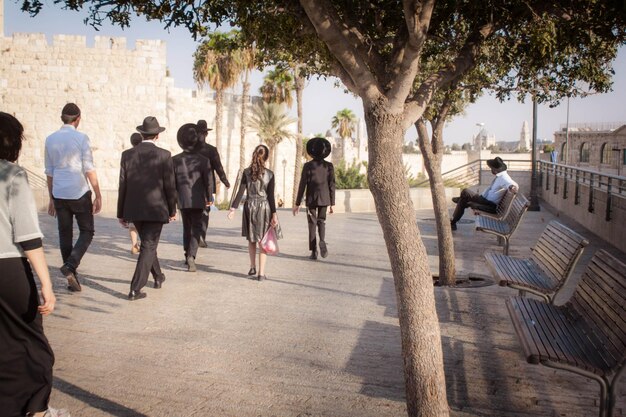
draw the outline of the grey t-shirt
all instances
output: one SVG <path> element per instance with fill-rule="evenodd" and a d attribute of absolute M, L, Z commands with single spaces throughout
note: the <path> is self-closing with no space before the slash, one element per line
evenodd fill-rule
<path fill-rule="evenodd" d="M 0 258 L 6 258 L 25 257 L 24 253 L 19 243 L 34 239 L 43 237 L 39 225 L 36 207 L 32 192 L 29 186 L 26 172 L 16 164 L 0 159 Z"/>

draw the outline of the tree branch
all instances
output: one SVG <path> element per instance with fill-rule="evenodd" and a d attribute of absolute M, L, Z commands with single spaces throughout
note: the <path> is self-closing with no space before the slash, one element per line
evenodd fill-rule
<path fill-rule="evenodd" d="M 479 53 L 479 49 L 482 44 L 495 30 L 493 23 L 487 23 L 478 28 L 473 34 L 469 36 L 465 44 L 454 61 L 450 65 L 427 78 L 420 86 L 415 93 L 407 102 L 405 109 L 405 121 L 404 125 L 406 129 L 416 120 L 430 101 L 437 90 L 460 78 L 472 68 L 475 64 L 475 59 Z"/>
<path fill-rule="evenodd" d="M 360 96 L 364 99 L 375 101 L 382 93 L 381 87 L 371 71 L 368 62 L 360 52 L 363 48 L 363 44 L 353 36 L 349 40 L 346 32 L 340 26 L 341 18 L 333 13 L 332 5 L 326 0 L 300 0 L 300 3 L 314 27 L 319 37 L 326 45 L 343 69 L 343 73 L 349 76 L 351 85 L 358 91 Z M 337 74 L 345 82 L 345 78 L 341 74 Z M 354 48 L 353 42 L 361 46 Z"/>
<path fill-rule="evenodd" d="M 406 25 L 408 32 L 408 36 L 406 44 L 402 48 L 397 57 L 399 64 L 394 70 L 396 76 L 387 95 L 390 101 L 392 107 L 403 105 L 412 88 L 418 69 L 420 52 L 427 38 L 427 34 L 434 7 L 434 0 L 429 0 L 422 2 L 415 0 L 403 0 L 403 7 Z"/>

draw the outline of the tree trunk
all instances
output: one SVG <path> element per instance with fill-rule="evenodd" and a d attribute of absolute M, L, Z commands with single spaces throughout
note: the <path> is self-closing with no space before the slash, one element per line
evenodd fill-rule
<path fill-rule="evenodd" d="M 368 132 L 369 153 L 368 176 L 371 191 L 374 197 L 378 217 L 382 228 L 393 275 L 398 303 L 398 309 L 404 365 L 408 415 L 412 417 L 432 417 L 449 416 L 448 411 L 440 332 L 435 305 L 432 276 L 429 268 L 427 254 L 419 233 L 402 161 L 402 144 L 404 132 L 401 127 L 402 115 L 387 113 L 385 100 L 364 109 Z"/>
<path fill-rule="evenodd" d="M 454 286 L 456 283 L 456 274 L 454 244 L 451 228 L 445 192 L 445 188 L 441 171 L 441 165 L 443 150 L 442 130 L 443 124 L 440 129 L 434 129 L 432 139 L 429 140 L 428 133 L 423 121 L 418 121 L 416 125 L 418 133 L 418 143 L 424 159 L 424 165 L 429 177 L 429 181 L 437 230 L 439 254 L 439 285 L 446 286 Z"/>
<path fill-rule="evenodd" d="M 304 78 L 300 76 L 298 67 L 297 66 L 294 72 L 295 78 L 295 86 L 297 106 L 297 126 L 296 149 L 294 171 L 293 191 L 292 200 L 292 206 L 295 206 L 296 199 L 299 186 L 299 182 L 301 177 L 302 157 L 303 151 L 303 102 Z"/>
<path fill-rule="evenodd" d="M 242 94 L 241 119 L 241 133 L 240 148 L 239 169 L 242 169 L 245 165 L 246 155 L 245 157 L 246 139 L 247 117 L 247 113 L 250 90 L 249 75 L 250 71 L 245 70 L 244 75 Z"/>
<path fill-rule="evenodd" d="M 216 91 L 216 107 L 215 126 L 215 130 L 216 140 L 215 145 L 220 156 L 224 155 L 222 148 L 222 130 L 223 108 L 223 89 L 219 88 Z M 221 199 L 220 193 L 221 189 L 221 184 L 220 180 L 217 175 L 215 179 L 216 183 L 216 191 L 215 189 L 217 204 Z M 223 161 L 222 160 L 222 165 L 225 165 Z"/>

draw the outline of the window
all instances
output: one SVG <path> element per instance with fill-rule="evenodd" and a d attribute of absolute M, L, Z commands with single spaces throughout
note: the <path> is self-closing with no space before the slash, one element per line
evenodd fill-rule
<path fill-rule="evenodd" d="M 625 148 L 622 152 L 622 164 L 625 165 L 626 165 L 626 150 Z"/>
<path fill-rule="evenodd" d="M 612 146 L 608 143 L 604 143 L 601 148 L 601 164 L 611 164 L 612 162 L 612 152 L 613 154 Z"/>
<path fill-rule="evenodd" d="M 567 144 L 565 143 L 563 143 L 561 147 L 561 150 L 559 158 L 560 161 L 563 162 L 565 161 L 565 156 L 564 156 L 567 150 Z"/>
<path fill-rule="evenodd" d="M 590 162 L 589 161 L 590 152 L 589 147 L 589 143 L 585 142 L 581 145 L 580 149 L 579 162 L 586 163 Z"/>

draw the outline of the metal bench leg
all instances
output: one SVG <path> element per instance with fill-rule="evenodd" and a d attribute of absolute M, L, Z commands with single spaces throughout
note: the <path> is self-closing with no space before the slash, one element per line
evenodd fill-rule
<path fill-rule="evenodd" d="M 614 417 L 608 413 L 612 413 L 611 406 L 612 404 L 614 409 L 614 399 L 611 393 L 615 393 L 615 384 L 611 384 L 606 378 L 568 364 L 564 364 L 550 361 L 540 362 L 545 366 L 552 368 L 566 370 L 586 377 L 594 380 L 598 382 L 600 386 L 600 396 L 599 417 Z M 617 373 L 616 378 L 620 374 L 623 368 Z M 613 404 L 609 403 L 613 400 Z M 618 381 L 614 379 L 614 382 Z"/>
<path fill-rule="evenodd" d="M 509 252 L 509 239 L 506 237 L 504 237 L 504 244 L 503 253 L 508 256 Z"/>
<path fill-rule="evenodd" d="M 617 394 L 617 386 L 619 382 L 620 378 L 624 372 L 626 366 L 622 366 L 617 372 L 612 381 L 609 385 L 608 411 L 608 417 L 614 417 L 614 413 L 616 404 Z"/>

